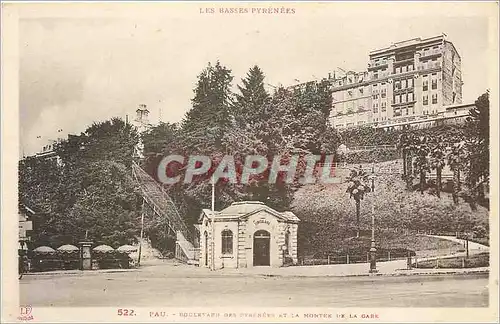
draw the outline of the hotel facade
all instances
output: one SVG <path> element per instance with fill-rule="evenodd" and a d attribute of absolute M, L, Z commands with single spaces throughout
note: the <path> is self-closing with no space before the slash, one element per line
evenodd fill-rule
<path fill-rule="evenodd" d="M 332 106 L 330 121 L 335 128 L 342 129 L 369 125 L 373 127 L 388 127 L 392 125 L 412 124 L 434 120 L 464 118 L 472 104 L 462 105 L 462 87 L 461 58 L 453 44 L 444 35 L 423 39 L 417 38 L 395 43 L 388 47 L 371 51 L 369 55 L 369 61 L 367 71 L 359 72 L 347 71 L 344 76 L 330 78 L 332 94 Z"/>

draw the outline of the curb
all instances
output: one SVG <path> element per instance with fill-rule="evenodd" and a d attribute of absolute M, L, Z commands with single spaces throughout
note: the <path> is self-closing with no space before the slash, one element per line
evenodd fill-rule
<path fill-rule="evenodd" d="M 86 270 L 70 271 L 64 272 L 66 271 L 58 271 L 36 272 L 32 272 L 24 273 L 23 276 L 38 276 L 61 275 L 96 275 L 98 274 L 117 273 L 136 272 L 140 269 L 110 269 L 109 271 L 95 270 Z"/>
<path fill-rule="evenodd" d="M 445 271 L 441 270 L 435 271 L 422 271 L 402 270 L 386 273 L 369 273 L 347 274 L 314 274 L 310 275 L 306 274 L 288 274 L 278 273 L 274 274 L 258 273 L 203 273 L 180 276 L 177 274 L 170 278 L 213 278 L 236 277 L 253 277 L 276 278 L 342 278 L 365 277 L 386 277 L 409 276 L 428 276 L 451 275 L 466 275 L 489 274 L 490 270 L 488 269 L 472 269 L 461 271 Z M 89 271 L 77 271 L 65 272 L 59 271 L 49 272 L 27 273 L 23 274 L 23 276 L 39 277 L 46 276 L 56 276 L 60 277 L 67 276 L 78 276 L 95 275 L 113 273 L 121 273 L 140 272 L 141 269 L 115 269 L 117 270 L 101 271 L 97 270 Z"/>
<path fill-rule="evenodd" d="M 280 274 L 250 274 L 258 277 L 279 278 L 291 277 L 292 278 L 319 278 L 323 277 L 334 278 L 341 278 L 364 277 L 387 277 L 410 276 L 429 276 L 452 275 L 468 275 L 485 274 L 489 274 L 490 270 L 480 270 L 474 271 L 447 271 L 425 272 L 405 272 L 383 273 L 377 273 L 369 274 L 371 273 L 355 274 L 347 274 L 339 275 L 331 274 L 309 275 L 292 274 L 288 275 Z"/>

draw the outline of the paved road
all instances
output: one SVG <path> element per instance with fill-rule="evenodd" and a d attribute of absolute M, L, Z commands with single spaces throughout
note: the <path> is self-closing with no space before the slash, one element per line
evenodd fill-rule
<path fill-rule="evenodd" d="M 177 307 L 195 305 L 201 307 L 229 306 L 266 307 L 283 307 L 287 306 L 304 307 L 483 307 L 488 306 L 488 274 L 468 275 L 413 276 L 383 277 L 349 277 L 345 278 L 323 277 L 300 278 L 294 277 L 271 277 L 240 275 L 210 275 L 204 272 L 186 273 L 180 271 L 169 273 L 161 267 L 154 267 L 143 271 L 70 276 L 58 275 L 26 276 L 21 279 L 21 304 L 29 304 L 35 306 L 131 306 L 141 307 L 152 306 Z"/>

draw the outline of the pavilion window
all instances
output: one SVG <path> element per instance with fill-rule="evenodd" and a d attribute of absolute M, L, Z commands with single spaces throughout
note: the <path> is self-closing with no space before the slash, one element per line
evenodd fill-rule
<path fill-rule="evenodd" d="M 291 254 L 291 245 L 290 236 L 290 232 L 288 229 L 285 234 L 285 244 L 287 251 L 288 254 Z"/>
<path fill-rule="evenodd" d="M 222 233 L 222 254 L 232 254 L 233 252 L 233 234 L 231 230 L 223 230 Z"/>

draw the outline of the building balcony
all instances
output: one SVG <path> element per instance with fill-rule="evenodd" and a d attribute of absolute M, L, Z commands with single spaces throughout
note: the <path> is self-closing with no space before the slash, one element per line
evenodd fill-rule
<path fill-rule="evenodd" d="M 393 89 L 394 94 L 409 93 L 414 92 L 414 87 L 407 87 L 409 88 L 404 88 L 396 89 L 398 88 Z"/>
<path fill-rule="evenodd" d="M 403 65 L 410 63 L 414 61 L 414 57 L 408 57 L 410 58 L 405 58 L 397 60 L 394 62 L 394 66 L 398 66 Z"/>
<path fill-rule="evenodd" d="M 416 100 L 411 101 L 396 103 L 391 103 L 391 106 L 396 107 L 408 106 L 411 107 L 416 103 Z"/>
<path fill-rule="evenodd" d="M 370 64 L 369 62 L 368 67 L 368 71 L 371 71 L 380 69 L 384 68 L 388 68 L 388 63 L 380 64 Z"/>
<path fill-rule="evenodd" d="M 432 62 L 434 63 L 430 63 L 426 66 L 421 66 L 423 65 L 418 66 L 417 71 L 421 71 L 432 70 L 437 70 L 441 69 L 441 65 L 440 62 Z"/>
<path fill-rule="evenodd" d="M 431 57 L 437 57 L 442 55 L 442 51 L 438 49 L 433 49 L 435 50 L 424 51 L 426 52 L 420 52 L 421 56 L 420 57 L 421 61 L 423 59 L 433 58 Z"/>

